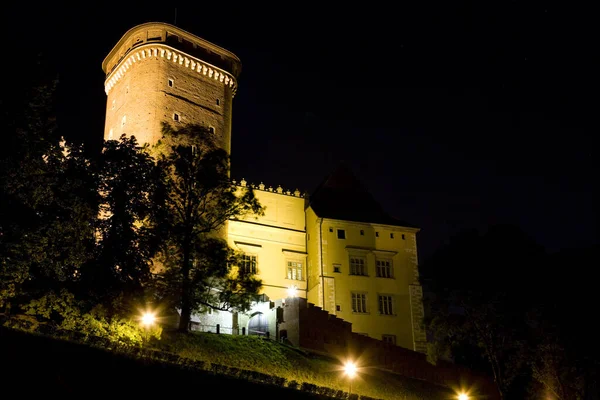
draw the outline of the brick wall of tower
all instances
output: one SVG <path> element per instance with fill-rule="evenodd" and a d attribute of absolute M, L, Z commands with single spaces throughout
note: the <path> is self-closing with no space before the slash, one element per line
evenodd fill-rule
<path fill-rule="evenodd" d="M 230 153 L 231 144 L 232 101 L 237 87 L 235 80 L 241 68 L 240 60 L 230 52 L 169 24 L 159 23 L 146 23 L 133 28 L 124 35 L 103 62 L 103 68 L 107 74 L 105 89 L 107 95 L 104 140 L 117 139 L 124 133 L 128 136 L 135 135 L 140 144 L 147 143 L 153 144 L 161 138 L 162 122 L 167 122 L 175 127 L 190 123 L 199 124 L 213 128 L 224 149 Z"/>
<path fill-rule="evenodd" d="M 118 139 L 122 133 L 136 136 L 140 144 L 145 142 L 153 144 L 161 138 L 161 122 L 166 121 L 177 127 L 187 123 L 197 123 L 214 128 L 217 136 L 221 139 L 222 147 L 229 152 L 231 140 L 232 89 L 213 79 L 160 56 L 150 56 L 133 64 L 124 75 L 111 89 L 108 94 L 105 127 L 105 140 L 111 139 Z M 173 120 L 176 113 L 180 122 Z"/>

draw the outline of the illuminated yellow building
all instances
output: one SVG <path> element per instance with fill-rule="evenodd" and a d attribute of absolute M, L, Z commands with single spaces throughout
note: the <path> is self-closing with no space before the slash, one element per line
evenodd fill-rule
<path fill-rule="evenodd" d="M 309 198 L 297 190 L 251 184 L 243 180 L 235 183 L 241 186 L 252 186 L 261 204 L 266 207 L 265 215 L 257 218 L 253 216 L 229 222 L 225 233 L 230 246 L 243 252 L 245 267 L 256 271 L 263 284 L 263 293 L 270 300 L 281 300 L 289 296 L 288 289 L 294 287 L 299 297 L 352 324 L 352 331 L 420 352 L 425 352 L 425 336 L 422 324 L 423 312 L 421 287 L 418 282 L 418 270 L 416 236 L 417 228 L 388 216 L 354 178 L 349 170 L 341 165 Z M 207 126 L 221 138 L 223 148 L 230 152 L 232 104 L 241 67 L 240 60 L 232 53 L 176 27 L 165 23 L 145 23 L 127 31 L 101 64 L 106 74 L 105 88 L 107 100 L 104 140 L 116 139 L 123 133 L 134 134 L 140 144 L 154 144 L 160 139 L 162 121 L 173 125 L 195 123 Z M 275 320 L 273 311 L 261 310 L 242 316 L 212 315 L 219 324 L 234 333 L 242 326 L 242 331 L 263 330 L 278 337 L 277 327 L 269 322 Z M 194 322 L 202 322 L 202 318 L 196 315 Z"/>

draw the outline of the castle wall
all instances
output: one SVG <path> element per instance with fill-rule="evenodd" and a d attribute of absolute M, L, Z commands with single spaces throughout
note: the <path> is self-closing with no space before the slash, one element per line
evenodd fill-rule
<path fill-rule="evenodd" d="M 299 192 L 295 193 L 273 190 L 260 186 L 255 189 L 255 194 L 259 202 L 266 208 L 264 216 L 249 215 L 239 220 L 228 221 L 228 242 L 231 247 L 247 254 L 255 256 L 257 260 L 258 276 L 263 282 L 262 292 L 272 299 L 279 299 L 287 297 L 289 287 L 293 285 L 297 288 L 299 296 L 305 297 L 306 289 L 306 248 L 304 222 L 304 201 Z"/>
<path fill-rule="evenodd" d="M 416 256 L 416 235 L 417 229 L 386 225 L 371 224 L 329 219 L 319 219 L 310 208 L 306 211 L 307 221 L 307 234 L 316 239 L 314 244 L 308 239 L 309 259 L 309 283 L 308 300 L 329 313 L 351 323 L 353 331 L 380 340 L 388 340 L 400 346 L 413 350 L 425 351 L 425 340 L 422 322 L 423 315 L 418 280 L 418 270 Z M 360 274 L 353 270 L 351 264 L 352 259 L 360 259 L 362 263 Z M 377 262 L 390 266 L 382 273 L 378 273 Z"/>
<path fill-rule="evenodd" d="M 279 325 L 280 330 L 285 330 L 289 332 L 297 331 L 298 335 L 292 335 L 288 332 L 287 338 L 290 344 L 305 349 L 328 355 L 339 360 L 352 360 L 356 362 L 359 368 L 379 368 L 389 370 L 405 376 L 453 388 L 463 384 L 471 385 L 479 393 L 485 393 L 485 397 L 489 399 L 497 399 L 497 391 L 492 380 L 487 376 L 445 361 L 440 361 L 435 365 L 427 361 L 426 354 L 394 345 L 363 335 L 353 332 L 352 324 L 337 317 L 301 298 L 285 299 L 282 308 L 282 321 Z"/>

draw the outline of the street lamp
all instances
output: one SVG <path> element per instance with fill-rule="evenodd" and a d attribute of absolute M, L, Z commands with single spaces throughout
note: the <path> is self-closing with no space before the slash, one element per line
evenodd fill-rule
<path fill-rule="evenodd" d="M 293 298 L 297 297 L 297 288 L 294 284 L 287 289 L 287 294 L 289 298 Z"/>
<path fill-rule="evenodd" d="M 145 312 L 141 317 L 141 324 L 145 326 L 145 327 L 149 327 L 153 325 L 155 323 L 156 319 L 156 317 L 154 313 L 150 312 Z"/>
<path fill-rule="evenodd" d="M 465 393 L 463 392 L 459 394 L 458 395 L 458 400 L 469 400 L 469 396 Z"/>
<path fill-rule="evenodd" d="M 349 380 L 349 394 L 351 394 L 352 388 L 352 380 L 356 374 L 357 372 L 357 368 L 356 366 L 353 362 L 349 361 L 345 363 L 344 367 L 344 371 L 347 376 L 348 376 Z"/>

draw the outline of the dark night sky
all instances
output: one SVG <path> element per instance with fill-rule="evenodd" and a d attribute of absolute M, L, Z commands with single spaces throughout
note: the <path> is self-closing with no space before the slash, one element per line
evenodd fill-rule
<path fill-rule="evenodd" d="M 341 159 L 349 163 L 358 177 L 390 214 L 421 227 L 418 240 L 421 261 L 457 231 L 505 222 L 517 224 L 549 250 L 597 244 L 594 169 L 595 149 L 591 131 L 598 132 L 596 120 L 592 124 L 591 59 L 597 45 L 591 46 L 590 26 L 584 21 L 587 11 L 570 9 L 556 2 L 430 2 L 420 7 L 388 2 L 356 2 L 354 9 L 343 3 L 286 2 L 238 7 L 222 2 L 200 2 L 193 6 L 127 6 L 105 3 L 38 8 L 33 15 L 16 5 L 4 12 L 11 34 L 23 43 L 43 31 L 43 45 L 54 51 L 59 64 L 61 114 L 58 121 L 71 140 L 82 140 L 92 149 L 101 145 L 106 103 L 101 62 L 127 29 L 144 22 L 155 21 L 171 23 L 236 53 L 243 65 L 233 112 L 232 153 L 232 178 L 311 192 Z"/>

